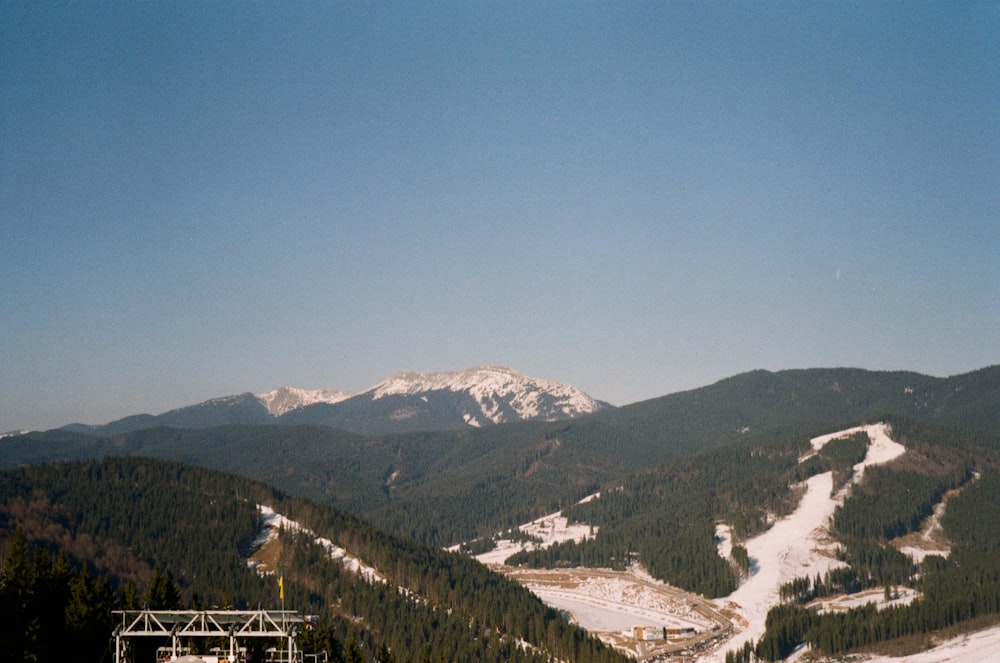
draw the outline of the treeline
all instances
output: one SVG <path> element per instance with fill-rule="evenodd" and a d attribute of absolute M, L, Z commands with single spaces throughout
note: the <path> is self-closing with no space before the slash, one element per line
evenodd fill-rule
<path fill-rule="evenodd" d="M 170 570 L 177 579 L 185 605 L 196 598 L 210 605 L 244 608 L 272 601 L 271 591 L 257 574 L 247 568 L 244 555 L 260 529 L 260 517 L 255 504 L 271 496 L 269 490 L 238 477 L 170 462 L 131 458 L 111 458 L 99 461 L 36 466 L 0 473 L 0 536 L 10 537 L 16 524 L 23 528 L 27 539 L 65 550 L 72 558 L 90 563 L 96 571 L 112 578 L 116 586 L 130 578 L 141 588 L 148 586 L 158 565 Z"/>
<path fill-rule="evenodd" d="M 469 559 L 385 534 L 340 511 L 286 495 L 239 477 L 168 462 L 133 458 L 26 468 L 0 473 L 0 538 L 13 538 L 12 528 L 21 526 L 27 539 L 38 542 L 47 551 L 62 547 L 68 558 L 91 563 L 117 597 L 117 605 L 135 604 L 134 598 L 154 592 L 175 597 L 175 604 L 194 607 L 279 607 L 275 578 L 264 578 L 247 567 L 246 556 L 262 525 L 256 504 L 266 504 L 348 549 L 387 578 L 389 583 L 370 582 L 348 571 L 308 537 L 285 532 L 280 564 L 284 574 L 287 606 L 323 616 L 317 628 L 304 634 L 304 646 L 328 650 L 333 661 L 416 660 L 547 661 L 551 656 L 578 661 L 621 661 L 625 659 L 568 622 L 521 587 Z M 105 645 L 111 630 L 103 624 L 95 628 Z M 43 604 L 69 610 L 67 601 L 51 600 Z M 106 620 L 115 600 L 100 608 Z M 21 604 L 17 614 L 35 615 Z M 170 574 L 167 584 L 159 568 Z"/>
<path fill-rule="evenodd" d="M 922 521 L 933 513 L 934 505 L 940 502 L 944 493 L 959 486 L 970 478 L 969 470 L 963 467 L 956 468 L 943 476 L 930 475 L 925 472 L 902 471 L 882 466 L 873 466 L 866 469 L 863 482 L 855 488 L 850 499 L 836 509 L 833 518 L 833 527 L 840 537 L 847 540 L 856 539 L 884 541 L 902 536 L 909 532 L 918 530 Z"/>

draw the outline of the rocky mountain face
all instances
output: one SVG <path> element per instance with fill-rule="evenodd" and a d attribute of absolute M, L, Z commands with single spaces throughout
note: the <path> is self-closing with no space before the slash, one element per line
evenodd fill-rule
<path fill-rule="evenodd" d="M 502 366 L 483 366 L 464 371 L 425 374 L 409 372 L 397 373 L 361 395 L 371 395 L 372 400 L 395 396 L 425 397 L 436 392 L 448 392 L 466 395 L 476 404 L 474 410 L 463 414 L 464 422 L 474 426 L 534 420 L 552 421 L 571 418 L 598 411 L 606 405 L 594 399 L 575 387 L 528 376 Z"/>
<path fill-rule="evenodd" d="M 65 430 L 100 435 L 115 434 L 162 426 L 178 428 L 202 428 L 235 424 L 327 425 L 362 434 L 383 434 L 431 430 L 448 430 L 522 421 L 555 421 L 592 413 L 609 406 L 572 386 L 525 375 L 504 366 L 482 366 L 462 371 L 429 373 L 399 372 L 359 394 L 331 389 L 311 390 L 288 387 L 257 394 L 248 393 L 218 398 L 156 415 L 135 415 L 100 426 L 72 424 Z"/>
<path fill-rule="evenodd" d="M 255 398 L 265 406 L 269 413 L 275 417 L 279 417 L 291 411 L 318 403 L 333 404 L 354 396 L 351 392 L 330 389 L 316 390 L 309 390 L 292 387 L 282 387 L 273 391 L 255 394 Z"/>

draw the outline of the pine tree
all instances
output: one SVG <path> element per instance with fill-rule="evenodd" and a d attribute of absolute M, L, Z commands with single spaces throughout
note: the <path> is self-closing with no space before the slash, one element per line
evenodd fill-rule
<path fill-rule="evenodd" d="M 31 604 L 34 592 L 33 571 L 23 530 L 18 528 L 10 544 L 0 577 L 0 616 L 9 627 L 0 630 L 0 651 L 6 652 L 12 659 L 33 660 L 35 655 L 29 655 L 28 646 L 30 641 L 37 638 L 40 627 L 38 615 L 34 613 Z"/>
<path fill-rule="evenodd" d="M 112 587 L 105 577 L 94 579 L 89 572 L 88 566 L 84 564 L 79 572 L 69 581 L 69 598 L 65 608 L 65 619 L 67 634 L 73 643 L 76 655 L 84 659 L 100 660 L 107 646 L 108 635 L 113 629 L 113 610 L 117 609 L 119 603 Z"/>
<path fill-rule="evenodd" d="M 171 610 L 177 609 L 181 607 L 180 592 L 175 582 L 172 575 L 169 571 L 165 573 L 156 567 L 146 596 L 146 602 L 149 608 Z"/>

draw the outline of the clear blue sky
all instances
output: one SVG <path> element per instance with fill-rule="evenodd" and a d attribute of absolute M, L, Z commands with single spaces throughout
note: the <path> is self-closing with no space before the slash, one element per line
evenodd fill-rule
<path fill-rule="evenodd" d="M 1000 362 L 1000 5 L 996 2 L 463 2 L 426 3 L 26 2 L 0 2 L 0 431 L 106 421 L 138 412 L 156 413 L 216 396 L 290 386 L 360 390 L 399 370 L 445 371 L 491 362 L 576 386 L 618 405 L 704 385 L 745 370 L 848 366 L 953 375 Z"/>

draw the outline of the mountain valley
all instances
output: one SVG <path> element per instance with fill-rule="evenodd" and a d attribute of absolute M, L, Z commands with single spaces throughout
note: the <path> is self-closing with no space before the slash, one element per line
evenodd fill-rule
<path fill-rule="evenodd" d="M 124 542 L 115 523 L 134 519 L 125 503 L 161 515 L 161 506 L 142 499 L 138 483 L 107 480 L 141 471 L 151 486 L 191 473 L 204 483 L 227 485 L 265 507 L 238 517 L 246 532 L 229 534 L 243 565 L 270 509 L 301 526 L 280 528 L 278 553 L 287 583 L 307 606 L 331 606 L 345 589 L 312 563 L 337 549 L 435 606 L 454 600 L 510 633 L 528 633 L 536 651 L 566 657 L 566 641 L 514 627 L 460 582 L 445 595 L 433 580 L 418 591 L 405 576 L 433 574 L 424 564 L 478 574 L 472 555 L 528 585 L 561 610 L 580 615 L 579 625 L 599 631 L 563 586 L 547 586 L 546 573 L 639 578 L 712 605 L 731 622 L 686 656 L 736 663 L 783 659 L 804 644 L 829 656 L 890 643 L 963 625 L 985 625 L 1000 612 L 999 548 L 1000 491 L 1000 369 L 993 367 L 949 378 L 843 369 L 746 373 L 705 387 L 617 408 L 606 407 L 555 421 L 525 420 L 460 428 L 369 434 L 313 423 L 244 423 L 198 428 L 157 427 L 110 434 L 85 434 L 67 428 L 0 438 L 3 495 L 0 538 L 11 542 L 19 527 L 34 545 L 66 548 L 74 560 L 144 591 L 159 564 L 175 575 L 187 600 L 229 587 L 245 601 L 262 600 L 252 581 L 198 573 L 190 560 L 150 544 L 155 531 L 180 531 L 176 525 L 141 526 Z M 387 412 L 442 391 L 481 403 L 500 393 L 521 412 L 544 413 L 483 380 L 475 396 L 453 390 L 456 374 L 402 375 L 385 382 L 370 403 L 388 402 Z M 331 646 L 344 647 L 352 633 L 374 658 L 380 647 L 405 647 L 375 622 L 381 606 L 363 617 L 352 608 L 333 621 Z M 195 505 L 207 495 L 194 490 L 182 539 L 197 539 L 212 520 Z M 91 506 L 71 495 L 86 485 L 125 491 Z M 655 646 L 623 647 L 633 657 L 650 660 L 671 650 L 669 640 Z M 935 547 L 912 553 L 931 517 L 936 517 Z M 450 661 L 468 633 L 431 646 Z M 791 544 L 782 527 L 803 535 L 822 530 L 822 543 Z M 820 558 L 776 572 L 776 559 L 798 559 L 825 549 Z M 590 643 L 563 660 L 613 655 Z M 860 597 L 908 597 L 871 610 Z M 275 409 L 312 397 L 274 393 Z M 330 541 L 313 549 L 302 528 Z M 315 403 L 286 411 L 286 415 L 339 404 Z M 859 622 L 881 624 L 879 632 L 856 631 Z M 826 615 L 811 609 L 818 604 L 844 606 Z M 372 552 L 367 542 L 378 540 L 392 553 Z M 768 536 L 783 540 L 785 548 L 768 547 Z M 420 558 L 403 572 L 399 560 Z M 574 580 L 587 591 L 593 580 Z"/>

